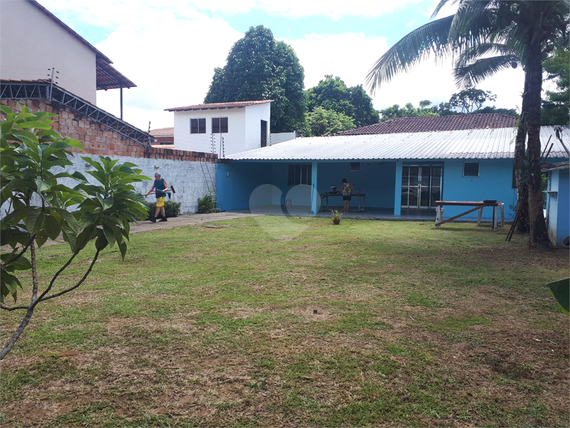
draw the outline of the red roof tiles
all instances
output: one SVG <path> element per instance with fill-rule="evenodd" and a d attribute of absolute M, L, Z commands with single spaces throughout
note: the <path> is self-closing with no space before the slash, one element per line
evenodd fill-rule
<path fill-rule="evenodd" d="M 357 135 L 380 134 L 407 133 L 422 132 L 431 132 L 457 130 L 502 128 L 508 128 L 515 127 L 518 120 L 518 117 L 494 113 L 486 114 L 463 114 L 443 116 L 406 117 L 391 119 L 380 123 L 340 132 L 336 135 Z"/>

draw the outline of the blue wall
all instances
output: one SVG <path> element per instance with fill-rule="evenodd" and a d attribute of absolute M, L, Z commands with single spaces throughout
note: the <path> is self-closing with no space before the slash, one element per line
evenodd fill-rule
<path fill-rule="evenodd" d="M 476 160 L 462 160 L 448 160 L 444 161 L 443 180 L 443 201 L 472 201 L 495 200 L 504 203 L 505 219 L 511 220 L 515 213 L 513 209 L 516 205 L 516 189 L 512 189 L 512 175 L 513 159 Z M 463 166 L 465 162 L 479 162 L 479 177 L 463 177 Z M 444 218 L 448 218 L 466 211 L 469 207 L 457 207 L 445 206 L 444 211 Z M 483 209 L 483 218 L 492 218 L 492 207 Z M 479 215 L 476 211 L 464 217 L 475 218 Z"/>
<path fill-rule="evenodd" d="M 272 165 L 268 164 L 251 162 L 235 162 L 232 164 L 217 164 L 216 179 L 216 190 L 219 202 L 222 210 L 240 210 L 249 209 L 249 199 L 254 190 L 261 184 L 271 183 L 272 177 Z"/>
<path fill-rule="evenodd" d="M 556 245 L 562 245 L 564 240 L 570 236 L 570 195 L 569 172 L 568 168 L 551 171 L 549 177 L 549 194 L 547 204 L 547 213 L 548 233 L 551 242 Z"/>
<path fill-rule="evenodd" d="M 329 191 L 331 185 L 335 185 L 340 188 L 343 178 L 354 185 L 353 192 L 360 192 L 366 194 L 366 206 L 377 208 L 394 208 L 395 176 L 396 162 L 385 161 L 387 162 L 360 162 L 360 171 L 350 171 L 351 162 L 323 163 L 319 163 L 318 188 L 319 193 L 325 193 Z M 335 205 L 342 206 L 342 198 L 330 199 L 329 203 Z"/>
<path fill-rule="evenodd" d="M 264 163 L 258 162 L 240 162 L 229 164 L 218 164 L 216 176 L 217 182 L 217 193 L 222 209 L 227 210 L 243 210 L 249 208 L 249 198 L 257 187 L 264 184 L 270 184 L 276 187 L 273 193 L 272 205 L 285 205 L 285 198 L 298 197 L 293 201 L 293 205 L 310 205 L 310 200 L 300 199 L 298 193 L 289 193 L 293 186 L 288 185 L 288 168 L 289 162 Z M 331 184 L 340 187 L 343 177 L 355 185 L 354 191 L 366 193 L 366 206 L 378 208 L 394 208 L 394 195 L 396 162 L 360 163 L 361 171 L 350 171 L 350 162 L 318 162 L 317 189 L 320 194 L 329 191 Z M 342 205 L 342 201 L 331 198 L 329 202 L 332 205 Z"/>
<path fill-rule="evenodd" d="M 456 201 L 481 201 L 487 199 L 494 199 L 504 203 L 506 220 L 514 218 L 513 208 L 516 204 L 516 190 L 512 188 L 512 160 L 506 159 L 494 160 L 447 160 L 443 162 L 443 200 Z M 223 210 L 243 210 L 249 208 L 249 198 L 258 186 L 269 183 L 274 186 L 272 205 L 284 205 L 286 197 L 293 186 L 288 186 L 288 166 L 291 162 L 257 162 L 235 161 L 230 164 L 218 164 L 217 173 L 217 194 Z M 327 192 L 332 184 L 340 187 L 343 177 L 355 185 L 355 191 L 360 191 L 366 194 L 366 207 L 395 209 L 396 161 L 384 162 L 360 162 L 360 171 L 350 171 L 350 162 L 318 162 L 317 189 L 321 194 Z M 463 162 L 479 162 L 479 177 L 463 177 Z M 445 208 L 444 217 L 450 217 L 466 210 L 462 207 L 449 207 Z M 484 208 L 483 217 L 489 219 L 492 215 L 492 208 Z M 330 205 L 340 206 L 342 201 L 331 198 Z M 403 164 L 417 164 L 426 162 L 407 160 Z M 477 211 L 467 217 L 477 218 Z M 305 204 L 311 205 L 308 199 Z"/>

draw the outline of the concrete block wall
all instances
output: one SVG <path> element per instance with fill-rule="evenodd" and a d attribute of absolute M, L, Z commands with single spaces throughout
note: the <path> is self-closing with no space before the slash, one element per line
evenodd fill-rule
<path fill-rule="evenodd" d="M 205 174 L 202 168 L 208 169 L 210 176 L 215 180 L 215 163 L 202 163 L 194 161 L 186 161 L 152 158 L 154 159 L 130 157 L 114 156 L 109 156 L 110 158 L 119 160 L 119 163 L 131 162 L 139 166 L 142 170 L 143 174 L 154 180 L 154 174 L 158 171 L 167 182 L 169 186 L 173 185 L 176 193 L 172 194 L 170 199 L 165 200 L 181 203 L 181 214 L 197 213 L 198 208 L 198 198 L 201 198 L 207 194 L 208 190 L 207 182 L 205 178 Z M 86 172 L 95 170 L 94 168 L 83 160 L 80 156 L 88 156 L 97 160 L 97 156 L 82 154 L 75 154 L 74 160 L 73 171 L 79 171 L 89 179 L 90 175 Z M 139 193 L 144 194 L 149 191 L 154 181 L 145 181 L 140 183 L 135 183 L 135 188 Z M 156 198 L 152 195 L 148 195 L 147 202 L 154 202 Z"/>
<path fill-rule="evenodd" d="M 171 149 L 156 147 L 146 147 L 111 130 L 104 125 L 93 121 L 88 117 L 65 106 L 53 104 L 46 100 L 21 100 L 21 102 L 33 111 L 48 111 L 58 115 L 54 120 L 53 129 L 63 136 L 79 140 L 83 145 L 84 151 L 70 150 L 76 153 L 73 160 L 74 164 L 69 170 L 85 173 L 93 168 L 81 159 L 81 155 L 95 158 L 99 155 L 117 159 L 121 162 L 131 162 L 137 165 L 143 170 L 143 174 L 153 179 L 156 171 L 160 172 L 167 182 L 174 185 L 176 193 L 172 195 L 172 201 L 181 202 L 181 214 L 194 213 L 198 210 L 197 200 L 209 193 L 205 170 L 209 171 L 209 175 L 214 184 L 216 179 L 215 169 L 218 158 L 215 154 Z M 151 181 L 141 183 L 137 183 L 137 190 L 144 194 L 153 186 Z M 21 110 L 17 102 L 13 100 L 0 100 L 1 104 L 10 106 L 15 112 Z M 154 197 L 148 196 L 147 201 L 153 201 Z"/>

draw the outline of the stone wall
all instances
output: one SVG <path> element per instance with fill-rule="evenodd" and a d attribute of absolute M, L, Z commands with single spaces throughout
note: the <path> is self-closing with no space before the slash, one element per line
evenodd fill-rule
<path fill-rule="evenodd" d="M 80 157 L 102 155 L 117 159 L 121 162 L 131 162 L 137 165 L 143 170 L 143 174 L 153 178 L 156 171 L 160 173 L 167 182 L 174 185 L 176 193 L 172 195 L 172 201 L 181 202 L 181 214 L 195 213 L 198 207 L 197 200 L 208 193 L 208 183 L 210 177 L 215 183 L 215 170 L 218 159 L 214 154 L 145 146 L 109 129 L 104 125 L 93 121 L 88 117 L 65 106 L 61 106 L 42 100 L 24 100 L 20 101 L 33 111 L 48 111 L 58 115 L 54 120 L 53 129 L 63 136 L 79 140 L 83 145 L 84 151 L 72 150 L 78 153 L 73 158 L 74 165 L 70 169 L 84 173 L 93 168 Z M 152 181 L 137 183 L 137 190 L 145 194 L 152 185 Z M 10 106 L 15 112 L 20 110 L 18 103 L 12 100 L 0 100 L 1 104 Z M 149 196 L 147 201 L 154 201 L 153 197 Z"/>

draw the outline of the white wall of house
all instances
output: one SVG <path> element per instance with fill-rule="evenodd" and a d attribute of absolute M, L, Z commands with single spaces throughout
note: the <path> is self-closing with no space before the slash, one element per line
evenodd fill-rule
<path fill-rule="evenodd" d="M 188 111 L 174 111 L 174 139 L 175 149 L 212 153 L 212 137 L 215 142 L 215 153 L 222 157 L 220 145 L 220 138 L 224 139 L 224 146 L 223 155 L 228 155 L 252 149 L 261 147 L 261 121 L 265 120 L 267 124 L 267 140 L 269 144 L 270 102 L 238 108 Z M 228 132 L 221 134 L 212 134 L 212 118 L 228 117 Z M 206 132 L 202 134 L 191 134 L 190 129 L 191 119 L 206 119 Z"/>
<path fill-rule="evenodd" d="M 261 121 L 263 120 L 267 122 L 265 140 L 267 145 L 269 145 L 270 123 L 270 107 L 271 103 L 267 103 L 254 105 L 246 107 L 245 128 L 245 143 L 242 151 L 254 149 L 261 147 Z"/>
<path fill-rule="evenodd" d="M 59 86 L 88 101 L 95 104 L 96 100 L 96 56 L 94 52 L 37 8 L 25 0 L 13 0 L 7 1 L 1 0 L 0 5 L 0 78 L 8 80 L 35 80 L 48 78 L 48 69 L 54 67 L 59 72 L 58 79 Z"/>

